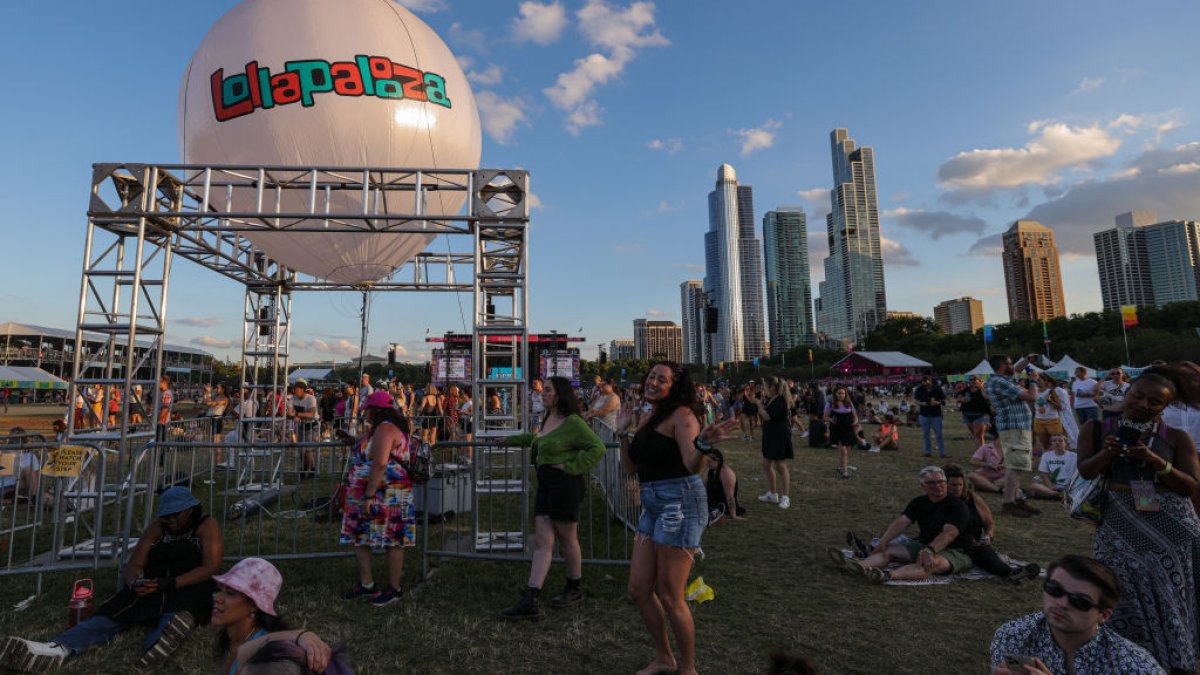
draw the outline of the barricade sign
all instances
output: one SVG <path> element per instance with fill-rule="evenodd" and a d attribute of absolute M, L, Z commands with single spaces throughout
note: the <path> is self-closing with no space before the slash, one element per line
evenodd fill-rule
<path fill-rule="evenodd" d="M 63 445 L 53 452 L 42 473 L 46 476 L 59 478 L 77 477 L 81 475 L 83 461 L 88 449 L 86 446 Z"/>
<path fill-rule="evenodd" d="M 0 476 L 14 476 L 16 473 L 16 463 L 18 455 L 16 452 L 4 452 L 0 454 Z"/>

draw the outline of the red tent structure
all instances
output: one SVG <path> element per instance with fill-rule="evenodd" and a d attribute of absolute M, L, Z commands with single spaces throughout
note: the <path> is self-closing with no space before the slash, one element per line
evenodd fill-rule
<path fill-rule="evenodd" d="M 917 380 L 923 375 L 932 373 L 932 364 L 900 352 L 889 351 L 885 352 L 862 351 L 852 353 L 838 361 L 831 367 L 831 378 L 843 384 L 883 385 Z"/>

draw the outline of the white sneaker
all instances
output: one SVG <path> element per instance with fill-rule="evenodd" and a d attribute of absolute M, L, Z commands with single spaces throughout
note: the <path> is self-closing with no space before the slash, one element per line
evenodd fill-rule
<path fill-rule="evenodd" d="M 70 650 L 56 643 L 45 643 L 32 641 L 14 637 L 8 637 L 0 648 L 0 664 L 10 669 L 26 673 L 43 673 L 58 669 L 70 654 Z"/>
<path fill-rule="evenodd" d="M 800 435 L 800 438 L 804 439 L 808 438 L 808 434 L 807 430 Z"/>
<path fill-rule="evenodd" d="M 878 446 L 872 446 L 868 451 L 868 452 L 873 453 L 877 453 L 881 452 L 881 448 Z"/>
<path fill-rule="evenodd" d="M 790 506 L 790 498 L 787 496 L 781 496 L 778 503 L 780 509 L 788 509 Z"/>
<path fill-rule="evenodd" d="M 780 500 L 779 496 L 773 492 L 769 491 L 764 494 L 758 497 L 758 501 L 766 503 L 773 503 L 778 504 Z"/>

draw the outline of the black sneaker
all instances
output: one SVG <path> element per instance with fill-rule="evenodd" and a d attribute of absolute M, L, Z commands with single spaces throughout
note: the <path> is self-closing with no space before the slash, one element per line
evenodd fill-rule
<path fill-rule="evenodd" d="M 1007 579 L 1013 583 L 1019 583 L 1023 581 L 1037 579 L 1041 573 L 1041 567 L 1035 563 L 1027 563 L 1025 565 L 1013 568 L 1013 571 Z"/>
<path fill-rule="evenodd" d="M 540 608 L 536 599 L 525 595 L 514 605 L 499 612 L 497 617 L 502 620 L 509 621 L 529 620 L 534 621 L 540 620 L 541 616 Z"/>
<path fill-rule="evenodd" d="M 342 594 L 342 598 L 346 600 L 353 600 L 364 597 L 372 598 L 379 594 L 379 590 L 374 584 L 369 588 L 362 585 L 361 582 L 356 582 L 354 586 Z"/>
<path fill-rule="evenodd" d="M 550 599 L 550 604 L 552 608 L 559 609 L 567 608 L 584 600 L 585 596 L 580 588 L 573 588 L 569 589 L 565 589 L 559 594 Z"/>
<path fill-rule="evenodd" d="M 196 621 L 189 611 L 181 611 L 176 613 L 164 628 L 161 636 L 143 655 L 136 664 L 139 669 L 149 669 L 160 665 L 167 661 L 184 643 L 196 625 Z"/>
<path fill-rule="evenodd" d="M 374 607 L 383 607 L 401 600 L 402 589 L 397 589 L 389 585 L 385 587 L 382 591 L 374 595 L 368 602 Z"/>

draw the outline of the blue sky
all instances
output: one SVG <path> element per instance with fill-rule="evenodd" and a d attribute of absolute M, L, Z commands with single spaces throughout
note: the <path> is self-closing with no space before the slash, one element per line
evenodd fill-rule
<path fill-rule="evenodd" d="M 528 169 L 539 206 L 533 211 L 531 307 L 532 330 L 582 331 L 590 345 L 632 335 L 632 319 L 647 316 L 679 320 L 679 282 L 701 278 L 707 198 L 720 164 L 728 161 L 755 191 L 756 220 L 778 204 L 803 204 L 809 216 L 814 288 L 818 280 L 831 175 L 828 134 L 836 126 L 876 152 L 889 308 L 930 314 L 937 301 L 964 295 L 979 297 L 991 323 L 1008 320 L 995 236 L 1016 218 L 1032 217 L 1057 230 L 1069 313 L 1096 310 L 1101 305 L 1090 233 L 1110 227 L 1117 212 L 1151 209 L 1165 218 L 1200 219 L 1200 78 L 1187 48 L 1200 21 L 1200 4 L 1192 2 L 1007 2 L 1001 3 L 789 2 L 665 2 L 405 0 L 455 50 L 473 82 L 484 126 L 484 166 Z M 0 199 L 5 206 L 0 319 L 71 328 L 75 319 L 91 163 L 105 161 L 179 162 L 175 131 L 176 93 L 187 62 L 208 29 L 235 2 L 24 3 L 0 25 L 0 55 L 10 65 L 0 117 L 5 158 L 0 168 Z M 236 357 L 243 291 L 215 274 L 183 261 L 172 273 L 170 341 Z M 428 357 L 424 334 L 463 330 L 459 301 L 449 295 L 394 294 L 377 298 L 369 346 L 378 354 L 387 342 L 400 342 L 412 361 Z M 358 352 L 357 299 L 349 294 L 309 294 L 296 299 L 293 360 L 343 359 Z"/>

